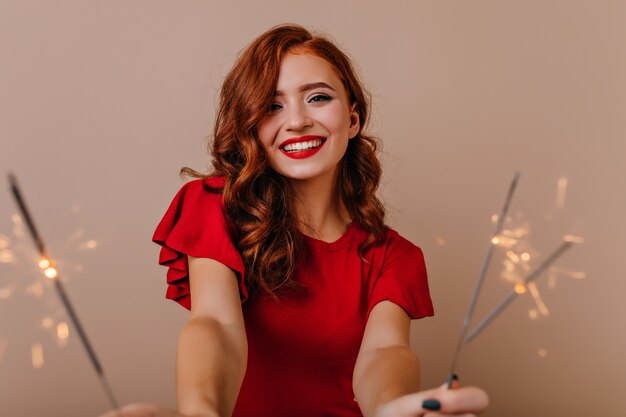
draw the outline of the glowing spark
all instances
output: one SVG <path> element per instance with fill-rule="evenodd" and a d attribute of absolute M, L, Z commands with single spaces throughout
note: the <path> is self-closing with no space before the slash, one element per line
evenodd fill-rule
<path fill-rule="evenodd" d="M 51 328 L 52 327 L 54 323 L 52 318 L 48 317 L 47 317 L 42 320 L 42 326 L 47 329 Z"/>
<path fill-rule="evenodd" d="M 4 250 L 0 250 L 0 263 L 15 263 L 16 259 L 15 255 L 13 251 L 9 249 L 2 249 Z"/>
<path fill-rule="evenodd" d="M 69 335 L 69 327 L 67 323 L 65 322 L 61 322 L 57 324 L 57 336 L 60 340 L 64 340 L 68 339 Z"/>
<path fill-rule="evenodd" d="M 563 237 L 563 241 L 565 242 L 574 243 L 579 243 L 579 244 L 584 242 L 584 238 L 580 236 L 570 235 L 566 235 Z"/>
<path fill-rule="evenodd" d="M 44 270 L 47 268 L 51 266 L 51 261 L 46 258 L 41 258 L 38 264 L 40 268 Z"/>
<path fill-rule="evenodd" d="M 440 236 L 436 236 L 435 241 L 436 239 L 436 243 L 440 246 L 443 246 L 447 243 L 446 242 L 444 238 Z"/>
<path fill-rule="evenodd" d="M 0 288 L 0 299 L 8 299 L 13 293 L 15 291 L 15 287 L 13 286 L 8 287 Z"/>
<path fill-rule="evenodd" d="M 53 267 L 49 267 L 44 270 L 44 272 L 45 276 L 51 279 L 57 278 L 58 274 L 57 270 Z"/>
<path fill-rule="evenodd" d="M 496 224 L 498 220 L 498 216 L 497 214 L 493 214 L 491 218 L 492 223 L 495 224 Z"/>
<path fill-rule="evenodd" d="M 0 234 L 0 249 L 4 249 L 8 248 L 10 244 L 10 240 L 4 235 Z"/>
<path fill-rule="evenodd" d="M 504 262 L 505 268 L 508 273 L 512 273 L 514 272 L 516 268 L 514 263 L 510 260 L 509 259 L 505 259 Z"/>
<path fill-rule="evenodd" d="M 552 273 L 564 275 L 575 279 L 583 279 L 587 277 L 587 276 L 586 272 L 582 271 L 573 271 L 562 268 L 556 267 L 551 267 L 550 270 Z"/>
<path fill-rule="evenodd" d="M 493 245 L 495 245 L 506 248 L 511 248 L 517 243 L 517 239 L 511 237 L 500 235 L 502 236 L 494 237 L 491 241 Z"/>
<path fill-rule="evenodd" d="M 35 369 L 38 369 L 44 366 L 44 361 L 43 348 L 41 344 L 37 343 L 34 343 L 31 348 L 32 364 Z"/>
<path fill-rule="evenodd" d="M 557 183 L 556 206 L 557 208 L 561 209 L 564 207 L 565 203 L 565 199 L 568 182 L 567 178 L 565 177 L 560 177 Z"/>
<path fill-rule="evenodd" d="M 520 257 L 524 262 L 528 262 L 530 259 L 530 254 L 527 252 L 525 252 L 521 254 Z"/>
<path fill-rule="evenodd" d="M 525 293 L 527 288 L 526 289 L 526 285 L 522 282 L 518 282 L 515 286 L 514 289 L 515 293 L 520 295 Z"/>
<path fill-rule="evenodd" d="M 537 320 L 538 318 L 538 311 L 535 309 L 530 309 L 528 313 L 531 320 Z"/>
<path fill-rule="evenodd" d="M 89 249 L 93 249 L 97 247 L 97 241 L 93 240 L 90 240 L 86 242 L 81 246 L 84 248 Z"/>
<path fill-rule="evenodd" d="M 547 350 L 542 348 L 538 350 L 538 353 L 539 357 L 544 358 L 547 356 Z"/>
<path fill-rule="evenodd" d="M 11 219 L 13 223 L 13 231 L 15 235 L 16 236 L 21 238 L 24 234 L 24 227 L 21 216 L 17 214 L 12 214 Z"/>
<path fill-rule="evenodd" d="M 537 306 L 537 307 L 543 316 L 549 316 L 549 311 L 547 307 L 543 301 L 541 297 L 538 289 L 535 283 L 533 282 L 529 282 L 531 283 L 528 283 L 527 287 L 531 294 Z"/>
<path fill-rule="evenodd" d="M 520 262 L 520 257 L 514 252 L 510 250 L 509 249 L 506 253 L 507 257 L 514 263 L 516 264 Z"/>

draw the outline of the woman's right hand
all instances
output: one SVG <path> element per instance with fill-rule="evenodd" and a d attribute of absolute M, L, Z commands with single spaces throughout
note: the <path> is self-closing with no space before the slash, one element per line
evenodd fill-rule
<path fill-rule="evenodd" d="M 430 417 L 459 416 L 461 415 L 465 417 L 478 415 L 488 407 L 489 402 L 488 397 L 485 391 L 477 387 L 466 387 L 460 388 L 458 382 L 454 382 L 451 390 L 446 383 L 438 388 L 419 392 L 403 396 L 389 402 L 377 410 L 376 417 Z"/>

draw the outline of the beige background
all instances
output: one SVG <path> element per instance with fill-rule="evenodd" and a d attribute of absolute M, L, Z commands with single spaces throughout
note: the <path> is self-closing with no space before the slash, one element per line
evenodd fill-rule
<path fill-rule="evenodd" d="M 498 210 L 514 170 L 523 173 L 511 212 L 514 224 L 528 223 L 533 267 L 568 233 L 585 236 L 585 243 L 566 254 L 556 266 L 587 275 L 577 280 L 559 272 L 553 289 L 544 275 L 537 285 L 551 315 L 531 321 L 532 298 L 527 293 L 463 352 L 459 370 L 463 383 L 483 386 L 491 395 L 492 407 L 487 416 L 626 416 L 626 360 L 624 251 L 626 151 L 626 3 L 622 1 L 277 1 L 15 1 L 1 0 L 0 5 L 0 168 L 16 172 L 42 233 L 63 274 L 66 286 L 121 403 L 140 400 L 173 404 L 175 344 L 187 311 L 164 299 L 165 269 L 157 265 L 158 247 L 150 242 L 151 234 L 181 182 L 176 173 L 183 164 L 203 170 L 208 164 L 203 141 L 211 130 L 218 87 L 241 47 L 274 24 L 292 21 L 330 34 L 353 58 L 373 97 L 374 117 L 369 130 L 383 139 L 385 175 L 381 193 L 389 208 L 389 223 L 425 250 L 437 317 L 413 322 L 413 345 L 423 361 L 423 387 L 439 385 L 446 376 L 461 322 L 493 227 L 490 216 Z M 59 347 L 54 332 L 41 324 L 47 316 L 55 325 L 66 318 L 51 287 L 34 267 L 35 253 L 29 240 L 15 235 L 11 215 L 17 212 L 8 192 L 0 198 L 0 233 L 8 242 L 0 261 L 0 415 L 15 417 L 95 416 L 109 406 L 73 329 L 66 347 Z M 505 251 L 498 250 L 476 315 L 483 316 L 512 286 L 501 278 Z M 43 345 L 45 366 L 35 370 L 31 364 L 31 345 Z M 556 207 L 557 180 L 569 179 L 564 207 Z M 85 249 L 86 241 L 97 240 L 96 249 Z M 41 298 L 35 296 L 37 282 L 44 286 Z"/>

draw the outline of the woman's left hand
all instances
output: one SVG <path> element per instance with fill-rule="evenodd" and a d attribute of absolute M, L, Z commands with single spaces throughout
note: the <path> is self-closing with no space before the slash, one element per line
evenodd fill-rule
<path fill-rule="evenodd" d="M 438 388 L 406 395 L 395 399 L 381 406 L 377 411 L 375 417 L 433 417 L 458 416 L 462 415 L 467 417 L 474 416 L 484 411 L 488 406 L 488 397 L 485 391 L 477 387 L 467 387 L 452 389 L 448 389 L 447 383 Z"/>

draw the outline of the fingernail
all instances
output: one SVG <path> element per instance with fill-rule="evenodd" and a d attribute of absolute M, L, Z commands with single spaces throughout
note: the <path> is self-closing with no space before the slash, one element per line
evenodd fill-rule
<path fill-rule="evenodd" d="M 441 406 L 441 404 L 438 400 L 434 400 L 430 399 L 432 400 L 424 400 L 422 404 L 422 408 L 424 409 L 431 410 L 440 410 Z"/>

